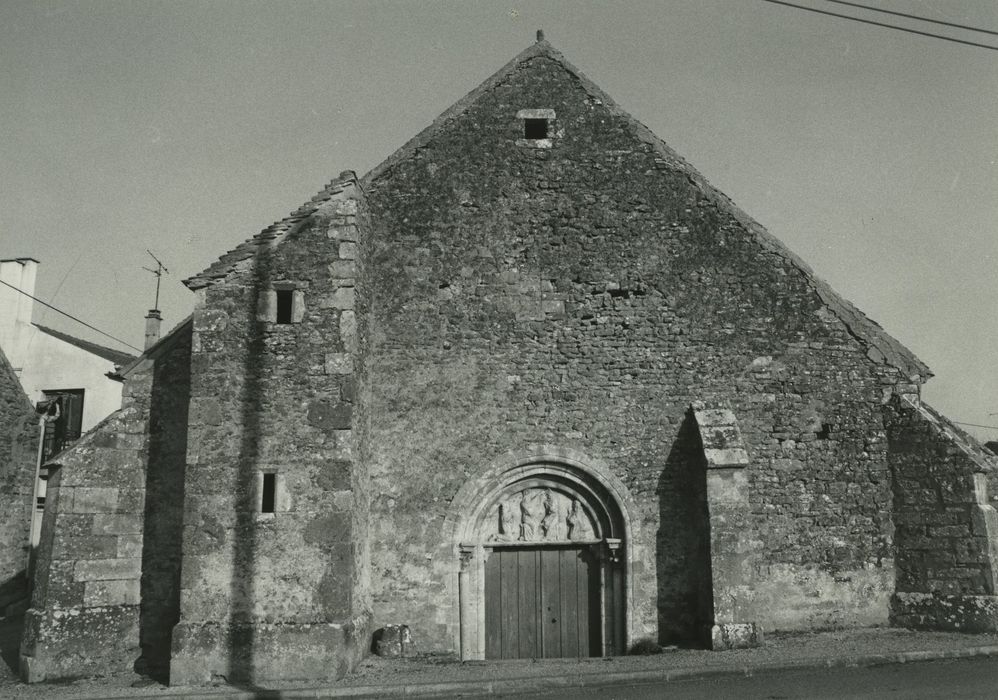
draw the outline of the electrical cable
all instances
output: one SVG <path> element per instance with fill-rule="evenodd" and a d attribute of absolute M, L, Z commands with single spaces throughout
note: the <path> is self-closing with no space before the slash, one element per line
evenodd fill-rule
<path fill-rule="evenodd" d="M 976 427 L 994 429 L 998 430 L 998 426 L 991 426 L 971 423 L 967 423 L 959 421 L 951 420 L 951 422 L 959 425 L 963 425 Z"/>
<path fill-rule="evenodd" d="M 779 0 L 761 0 L 770 3 L 803 10 L 825 15 L 846 19 L 870 25 L 893 29 L 917 35 L 935 38 L 961 44 L 998 51 L 998 46 L 994 46 L 972 42 L 936 34 L 900 27 L 895 25 L 868 20 L 852 16 L 809 7 Z"/>
<path fill-rule="evenodd" d="M 1 283 L 39 303 L 46 307 L 55 311 L 73 320 L 94 331 L 134 350 L 141 353 L 142 350 L 105 332 L 82 320 L 68 313 L 63 311 L 52 305 L 27 293 L 15 286 L 5 281 L 0 280 Z"/>
<path fill-rule="evenodd" d="M 998 32 L 979 28 L 971 26 L 958 24 L 899 12 L 878 8 L 845 0 L 825 0 L 829 2 L 844 5 L 881 13 L 898 16 L 919 21 L 936 24 L 940 25 L 998 36 Z"/>

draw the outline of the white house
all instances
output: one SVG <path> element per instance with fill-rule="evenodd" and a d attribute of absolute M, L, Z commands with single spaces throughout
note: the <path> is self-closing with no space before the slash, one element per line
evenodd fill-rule
<path fill-rule="evenodd" d="M 116 368 L 133 360 L 135 356 L 81 339 L 48 327 L 33 323 L 34 292 L 38 261 L 31 258 L 0 259 L 0 344 L 29 399 L 36 405 L 50 401 L 52 418 L 46 431 L 44 457 L 52 456 L 121 406 L 122 383 L 114 377 Z M 39 501 L 36 506 L 39 511 L 44 502 L 44 482 L 40 482 L 38 491 Z M 37 542 L 37 529 L 40 519 L 37 514 L 33 537 Z"/>

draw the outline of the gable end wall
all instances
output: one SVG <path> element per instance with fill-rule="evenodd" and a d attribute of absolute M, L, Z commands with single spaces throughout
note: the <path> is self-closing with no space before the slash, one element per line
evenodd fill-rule
<path fill-rule="evenodd" d="M 696 400 L 725 402 L 738 414 L 751 463 L 747 468 L 753 546 L 761 552 L 745 575 L 738 602 L 748 619 L 775 630 L 885 623 L 893 580 L 891 498 L 881 406 L 898 383 L 910 379 L 875 357 L 826 304 L 799 266 L 765 246 L 714 197 L 708 197 L 675 162 L 635 134 L 633 122 L 594 99 L 558 62 L 539 56 L 523 64 L 423 139 L 407 157 L 389 161 L 366 186 L 374 231 L 364 250 L 371 272 L 370 412 L 378 418 L 368 440 L 372 483 L 372 580 L 376 623 L 410 624 L 417 640 L 438 651 L 458 648 L 454 542 L 440 541 L 447 505 L 464 482 L 498 455 L 534 443 L 562 444 L 609 463 L 637 498 L 642 540 L 632 542 L 631 639 L 649 635 L 665 640 L 695 636 L 705 573 L 690 569 L 704 537 L 697 506 L 696 440 L 684 426 L 686 408 Z M 552 148 L 520 147 L 519 109 L 555 109 Z"/>

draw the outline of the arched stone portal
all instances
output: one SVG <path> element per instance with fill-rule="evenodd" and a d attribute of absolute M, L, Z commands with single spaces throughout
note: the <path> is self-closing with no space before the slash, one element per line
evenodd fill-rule
<path fill-rule="evenodd" d="M 500 457 L 477 478 L 465 484 L 453 502 L 455 554 L 459 562 L 458 586 L 461 654 L 463 659 L 599 656 L 625 653 L 629 627 L 629 522 L 625 508 L 626 490 L 605 466 L 575 451 L 555 446 L 538 446 Z"/>

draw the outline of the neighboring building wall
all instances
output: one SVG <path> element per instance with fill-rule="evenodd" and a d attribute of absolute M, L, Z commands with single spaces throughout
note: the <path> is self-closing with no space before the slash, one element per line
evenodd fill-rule
<path fill-rule="evenodd" d="M 27 594 L 25 572 L 28 556 L 28 537 L 38 438 L 38 420 L 4 354 L 0 349 L 0 616 L 5 605 Z"/>
<path fill-rule="evenodd" d="M 997 459 L 927 405 L 900 398 L 892 402 L 888 416 L 889 458 L 893 476 L 897 580 L 890 621 L 899 626 L 927 629 L 945 629 L 971 632 L 998 631 L 998 514 L 988 498 L 988 482 L 994 479 Z"/>
<path fill-rule="evenodd" d="M 367 508 L 366 479 L 356 459 L 362 418 L 356 408 L 362 373 L 355 296 L 358 201 L 352 174 L 329 187 L 337 191 L 312 214 L 271 235 L 284 241 L 271 249 L 265 239 L 252 257 L 222 279 L 201 286 L 194 324 L 180 621 L 174 633 L 171 683 L 200 684 L 219 676 L 236 681 L 339 677 L 355 664 L 370 646 L 365 554 Z M 267 478 L 275 479 L 274 513 L 261 513 L 262 485 Z M 293 301 L 288 323 L 279 323 L 285 291 Z"/>
<path fill-rule="evenodd" d="M 106 374 L 115 370 L 115 362 L 57 337 L 32 323 L 33 300 L 27 295 L 33 295 L 38 264 L 32 258 L 0 261 L 0 279 L 22 290 L 25 294 L 0 284 L 0 344 L 14 368 L 27 395 L 33 403 L 44 399 L 43 392 L 48 390 L 85 389 L 82 431 L 86 431 L 121 406 L 122 392 L 121 383 L 108 378 Z M 124 359 L 128 354 L 120 353 Z"/>
<path fill-rule="evenodd" d="M 21 650 L 21 676 L 29 682 L 129 670 L 141 655 L 145 670 L 163 670 L 168 655 L 170 626 L 178 616 L 176 586 L 179 575 L 179 542 L 181 534 L 187 391 L 186 375 L 190 351 L 190 329 L 181 327 L 128 371 L 124 405 L 58 457 L 50 478 L 31 607 L 27 615 Z"/>
<path fill-rule="evenodd" d="M 83 419 L 81 429 L 84 433 L 122 405 L 122 383 L 105 376 L 115 370 L 115 363 L 50 335 L 35 326 L 30 326 L 23 331 L 28 337 L 27 350 L 29 354 L 23 363 L 19 376 L 26 393 L 35 402 L 42 400 L 46 390 L 84 389 Z"/>
<path fill-rule="evenodd" d="M 696 434 L 682 428 L 692 401 L 725 402 L 737 414 L 751 463 L 746 468 L 752 534 L 762 555 L 747 573 L 738 606 L 745 620 L 773 630 L 885 624 L 894 580 L 890 482 L 881 407 L 896 381 L 909 379 L 883 361 L 796 261 L 763 240 L 761 233 L 629 119 L 590 93 L 555 60 L 539 56 L 464 104 L 464 111 L 441 118 L 439 126 L 364 179 L 374 230 L 360 248 L 370 270 L 371 344 L 368 360 L 371 432 L 365 446 L 372 482 L 372 572 L 375 624 L 406 623 L 423 650 L 455 650 L 458 644 L 457 543 L 444 540 L 444 520 L 453 495 L 499 455 L 529 444 L 560 444 L 609 464 L 637 500 L 634 540 L 627 544 L 631 567 L 631 639 L 653 634 L 663 640 L 698 637 L 702 577 L 688 574 L 695 561 L 702 517 L 688 502 L 702 457 Z M 556 109 L 549 147 L 524 141 L 519 109 Z"/>

